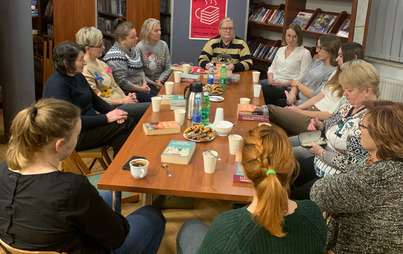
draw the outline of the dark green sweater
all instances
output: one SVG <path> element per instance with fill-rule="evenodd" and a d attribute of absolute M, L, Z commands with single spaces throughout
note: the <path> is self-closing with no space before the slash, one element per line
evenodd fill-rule
<path fill-rule="evenodd" d="M 320 209 L 315 203 L 309 200 L 297 201 L 298 207 L 293 214 L 286 216 L 283 231 L 287 233 L 286 236 L 281 238 L 271 235 L 269 231 L 253 221 L 251 218 L 251 214 L 245 207 L 220 214 L 213 222 L 204 239 L 197 253 L 229 253 L 233 254 L 238 253 L 286 253 L 311 254 L 324 252 L 326 237 L 326 226 Z"/>

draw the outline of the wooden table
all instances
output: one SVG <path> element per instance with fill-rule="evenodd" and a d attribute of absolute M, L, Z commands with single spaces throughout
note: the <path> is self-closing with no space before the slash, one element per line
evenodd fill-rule
<path fill-rule="evenodd" d="M 121 191 L 189 197 L 227 200 L 236 201 L 251 201 L 253 195 L 252 184 L 233 182 L 233 171 L 235 156 L 229 154 L 228 137 L 217 136 L 213 141 L 202 143 L 197 143 L 195 151 L 189 165 L 169 164 L 168 168 L 173 177 L 168 178 L 166 171 L 161 166 L 161 154 L 172 139 L 185 140 L 182 131 L 193 123 L 186 119 L 180 134 L 173 134 L 150 136 L 146 136 L 143 130 L 143 122 L 153 122 L 174 120 L 174 113 L 168 105 L 161 105 L 161 112 L 152 112 L 152 107 L 150 106 L 124 145 L 98 183 L 98 189 L 114 190 L 114 197 L 120 200 Z M 243 135 L 246 131 L 255 127 L 259 122 L 237 120 L 237 105 L 241 97 L 247 97 L 251 99 L 251 104 L 264 104 L 262 93 L 259 98 L 253 98 L 252 71 L 241 72 L 241 79 L 236 84 L 228 85 L 226 90 L 222 96 L 226 99 L 222 102 L 211 102 L 210 113 L 210 122 L 214 121 L 216 108 L 220 107 L 224 108 L 224 119 L 232 122 L 241 127 L 243 132 L 233 126 L 232 133 Z M 137 180 L 133 178 L 128 170 L 123 170 L 122 166 L 134 155 L 146 157 L 150 163 L 147 176 L 143 179 Z M 215 174 L 208 174 L 204 172 L 202 152 L 206 149 L 217 151 L 221 161 L 217 161 Z M 173 94 L 183 94 L 184 88 L 190 83 L 175 83 Z M 160 94 L 166 94 L 163 87 Z M 200 80 L 205 83 L 205 77 Z M 170 80 L 174 79 L 172 74 Z"/>

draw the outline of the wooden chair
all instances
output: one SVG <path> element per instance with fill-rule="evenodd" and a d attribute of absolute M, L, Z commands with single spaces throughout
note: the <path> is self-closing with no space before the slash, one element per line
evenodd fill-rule
<path fill-rule="evenodd" d="M 107 151 L 109 147 L 110 146 L 104 146 L 92 149 L 77 152 L 80 157 L 83 158 L 93 158 L 92 162 L 88 168 L 91 170 L 96 162 L 97 160 L 105 171 L 109 165 L 110 165 L 111 161 Z"/>
<path fill-rule="evenodd" d="M 0 240 L 0 247 L 1 245 L 0 253 L 4 253 L 9 254 L 7 253 L 16 254 L 68 254 L 64 252 L 61 253 L 53 251 L 33 251 L 21 250 L 8 245 L 1 239 Z"/>
<path fill-rule="evenodd" d="M 52 74 L 54 71 L 54 69 L 52 59 L 53 41 L 49 39 L 50 40 L 44 40 L 43 44 L 43 87 L 46 83 L 46 82 Z"/>

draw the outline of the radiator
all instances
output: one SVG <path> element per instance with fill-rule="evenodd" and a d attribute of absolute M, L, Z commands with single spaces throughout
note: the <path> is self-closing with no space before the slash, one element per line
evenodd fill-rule
<path fill-rule="evenodd" d="M 380 83 L 380 99 L 388 100 L 396 102 L 403 102 L 403 80 L 399 80 L 386 78 L 381 78 Z"/>

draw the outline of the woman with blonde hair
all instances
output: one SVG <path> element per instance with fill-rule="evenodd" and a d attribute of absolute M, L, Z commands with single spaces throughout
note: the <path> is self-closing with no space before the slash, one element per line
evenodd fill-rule
<path fill-rule="evenodd" d="M 162 214 L 157 208 L 150 206 L 143 207 L 133 212 L 125 218 L 111 209 L 111 201 L 108 205 L 103 199 L 110 201 L 110 192 L 98 193 L 85 176 L 68 172 L 59 172 L 58 167 L 59 163 L 70 155 L 76 145 L 81 128 L 80 109 L 72 104 L 63 100 L 50 98 L 38 101 L 38 103 L 19 112 L 12 122 L 9 146 L 6 156 L 7 161 L 0 163 L 0 238 L 5 242 L 13 247 L 24 250 L 37 251 L 52 251 L 71 253 L 156 253 L 163 236 L 165 228 L 165 219 Z"/>
<path fill-rule="evenodd" d="M 324 219 L 320 210 L 316 204 L 310 200 L 296 201 L 288 199 L 289 185 L 293 177 L 298 171 L 298 163 L 293 157 L 292 146 L 286 134 L 280 127 L 264 123 L 245 133 L 242 151 L 242 163 L 245 176 L 251 180 L 254 190 L 253 201 L 249 206 L 223 213 L 216 218 L 209 229 L 197 253 L 323 253 L 326 236 L 326 228 Z M 194 239 L 191 239 L 196 222 L 191 220 L 184 224 L 178 235 L 178 247 L 179 253 L 192 253 L 188 247 Z"/>
<path fill-rule="evenodd" d="M 140 34 L 140 41 L 135 47 L 140 51 L 146 77 L 147 82 L 153 90 L 159 91 L 172 72 L 170 68 L 171 63 L 171 59 L 169 49 L 167 43 L 161 39 L 161 28 L 160 21 L 154 18 L 150 18 L 144 21 Z"/>
<path fill-rule="evenodd" d="M 366 112 L 359 126 L 361 133 L 361 144 L 370 154 L 360 163 L 351 166 L 343 173 L 319 180 L 313 186 L 311 192 L 311 199 L 317 203 L 322 209 L 332 215 L 328 232 L 327 249 L 339 254 L 348 253 L 403 253 L 403 222 L 400 215 L 403 213 L 403 104 L 387 101 L 366 101 L 362 104 L 366 107 Z"/>

